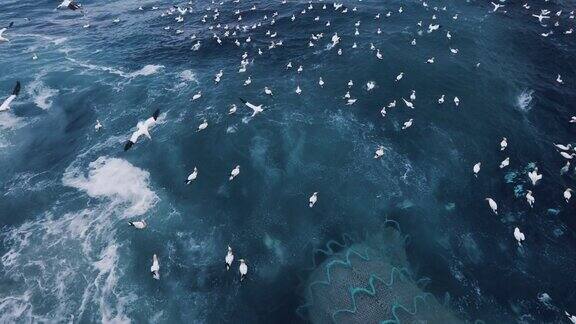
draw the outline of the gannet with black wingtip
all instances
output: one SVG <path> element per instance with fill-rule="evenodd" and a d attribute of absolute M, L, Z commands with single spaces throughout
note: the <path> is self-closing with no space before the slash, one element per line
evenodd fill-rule
<path fill-rule="evenodd" d="M 501 151 L 504 151 L 507 147 L 508 143 L 507 142 L 507 138 L 505 137 L 503 137 L 502 141 L 500 143 L 500 147 Z"/>
<path fill-rule="evenodd" d="M 488 198 L 490 197 L 484 199 L 488 201 L 490 207 L 495 214 L 498 215 L 497 209 L 498 209 L 497 203 L 491 198 Z"/>
<path fill-rule="evenodd" d="M 150 269 L 150 271 L 154 279 L 159 280 L 160 278 L 159 271 L 160 267 L 158 259 L 156 254 L 153 255 L 153 260 L 152 265 Z"/>
<path fill-rule="evenodd" d="M 240 171 L 240 167 L 238 164 L 231 172 L 230 174 L 229 181 L 232 181 L 235 177 L 239 175 Z"/>
<path fill-rule="evenodd" d="M 519 246 L 522 246 L 522 244 L 521 242 L 525 240 L 525 236 L 524 233 L 522 233 L 518 227 L 515 227 L 514 232 L 514 236 L 517 241 Z"/>
<path fill-rule="evenodd" d="M 576 324 L 576 316 L 574 315 L 569 314 L 566 310 L 565 313 L 565 314 L 571 322 L 572 324 Z"/>
<path fill-rule="evenodd" d="M 234 259 L 234 255 L 231 247 L 229 245 L 228 248 L 227 253 L 225 257 L 226 270 L 229 270 L 232 264 Z"/>
<path fill-rule="evenodd" d="M 473 167 L 474 176 L 477 177 L 479 172 L 481 168 L 481 162 L 477 162 L 479 163 L 476 163 Z"/>
<path fill-rule="evenodd" d="M 147 222 L 146 224 L 145 220 L 139 220 L 141 221 L 128 222 L 129 225 L 132 226 L 137 229 L 143 229 L 147 227 Z"/>
<path fill-rule="evenodd" d="M 194 167 L 193 172 L 189 175 L 185 181 L 185 182 L 187 185 L 191 183 L 192 181 L 196 180 L 197 176 L 198 176 L 198 172 L 197 167 Z"/>
<path fill-rule="evenodd" d="M 253 110 L 253 112 L 251 116 L 253 117 L 257 114 L 263 112 L 263 110 L 262 105 L 255 105 L 241 98 L 240 97 L 240 101 L 245 105 L 251 109 Z"/>
<path fill-rule="evenodd" d="M 413 109 L 415 108 L 413 103 L 409 101 L 405 100 L 407 99 L 402 98 L 403 101 L 407 107 Z"/>
<path fill-rule="evenodd" d="M 265 94 L 272 96 L 273 96 L 273 94 L 272 90 L 271 90 L 266 86 L 264 89 Z"/>
<path fill-rule="evenodd" d="M 400 129 L 404 130 L 412 126 L 413 124 L 413 119 L 409 119 L 408 121 L 404 122 L 403 127 Z"/>
<path fill-rule="evenodd" d="M 538 168 L 536 167 L 535 166 L 534 170 L 528 173 L 529 179 L 530 179 L 533 186 L 535 186 L 536 185 L 538 181 L 542 179 L 542 174 L 538 174 Z"/>
<path fill-rule="evenodd" d="M 69 9 L 74 11 L 80 9 L 80 5 L 76 3 L 72 0 L 63 0 L 60 5 L 58 5 L 57 9 Z"/>
<path fill-rule="evenodd" d="M 314 207 L 314 206 L 316 203 L 318 199 L 318 192 L 314 192 L 310 198 L 309 199 L 309 206 L 310 208 Z"/>
<path fill-rule="evenodd" d="M 504 159 L 501 163 L 499 167 L 502 169 L 503 168 L 504 168 L 508 166 L 510 162 L 509 161 L 509 157 L 508 157 Z"/>
<path fill-rule="evenodd" d="M 565 152 L 560 152 L 561 156 L 565 158 L 566 159 L 570 160 L 574 158 L 575 156 L 576 158 L 576 153 L 572 153 L 572 154 Z"/>
<path fill-rule="evenodd" d="M 132 134 L 130 139 L 126 143 L 124 147 L 124 151 L 129 150 L 137 141 L 143 134 L 150 139 L 152 138 L 149 133 L 149 129 L 153 127 L 156 123 L 160 113 L 160 109 L 157 109 L 152 116 L 143 122 L 139 121 L 137 124 L 137 130 Z"/>
<path fill-rule="evenodd" d="M 0 112 L 5 111 L 10 109 L 10 104 L 16 99 L 20 92 L 21 86 L 20 82 L 18 80 L 10 96 L 6 99 L 4 101 L 0 107 Z"/>
<path fill-rule="evenodd" d="M 565 145 L 561 144 L 554 144 L 554 146 L 561 150 L 566 151 L 568 151 L 572 149 L 572 145 L 570 144 Z"/>
<path fill-rule="evenodd" d="M 495 12 L 500 8 L 506 6 L 504 5 L 499 4 L 492 2 L 491 3 L 494 7 L 493 11 L 491 12 Z"/>
<path fill-rule="evenodd" d="M 248 270 L 248 268 L 244 259 L 239 259 L 240 264 L 239 267 L 240 276 L 240 281 L 243 281 L 247 274 Z"/>
<path fill-rule="evenodd" d="M 570 188 L 568 188 L 564 191 L 563 196 L 565 199 L 568 204 L 571 197 L 571 193 L 574 191 Z"/>
<path fill-rule="evenodd" d="M 525 196 L 527 201 L 531 208 L 533 208 L 533 205 L 535 201 L 535 199 L 531 190 L 528 190 L 526 196 Z"/>

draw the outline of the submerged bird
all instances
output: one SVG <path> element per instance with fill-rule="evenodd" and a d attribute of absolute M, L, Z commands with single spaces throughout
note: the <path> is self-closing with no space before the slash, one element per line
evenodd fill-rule
<path fill-rule="evenodd" d="M 525 240 L 525 237 L 524 232 L 523 234 L 517 226 L 514 231 L 514 236 L 517 241 L 519 246 L 522 246 L 521 242 Z"/>
<path fill-rule="evenodd" d="M 255 105 L 241 98 L 240 97 L 240 101 L 245 105 L 251 109 L 253 110 L 253 112 L 251 116 L 253 117 L 257 114 L 263 112 L 263 110 L 262 105 Z"/>
<path fill-rule="evenodd" d="M 227 253 L 225 257 L 226 271 L 227 269 L 228 271 L 232 264 L 234 259 L 234 255 L 231 247 L 229 245 L 228 248 Z"/>
<path fill-rule="evenodd" d="M 185 182 L 187 185 L 191 183 L 192 181 L 196 180 L 198 174 L 197 167 L 194 167 L 193 172 L 189 175 L 188 176 Z"/>
<path fill-rule="evenodd" d="M 481 162 L 476 163 L 473 167 L 473 171 L 476 178 L 481 168 Z"/>
<path fill-rule="evenodd" d="M 484 199 L 488 201 L 490 207 L 495 214 L 498 215 L 497 209 L 498 209 L 497 203 L 491 198 L 488 198 L 490 197 Z"/>
<path fill-rule="evenodd" d="M 160 279 L 159 270 L 160 268 L 158 259 L 156 254 L 153 255 L 153 260 L 152 265 L 150 269 L 150 271 L 154 279 L 158 280 Z"/>
<path fill-rule="evenodd" d="M 564 191 L 563 195 L 567 203 L 569 203 L 570 197 L 571 199 L 571 193 L 574 191 L 570 188 L 568 188 Z"/>
<path fill-rule="evenodd" d="M 229 179 L 231 182 L 235 177 L 239 175 L 240 171 L 240 166 L 238 165 L 231 171 Z"/>
<path fill-rule="evenodd" d="M 157 109 L 152 116 L 143 122 L 139 121 L 137 124 L 137 130 L 132 134 L 130 139 L 126 143 L 124 147 L 124 151 L 128 150 L 136 143 L 140 136 L 144 135 L 150 139 L 152 138 L 149 133 L 149 129 L 155 125 L 160 113 L 160 109 Z"/>
<path fill-rule="evenodd" d="M 317 194 L 318 196 L 318 192 L 314 192 L 312 196 L 309 199 L 309 206 L 310 208 L 314 207 L 314 206 L 316 203 L 318 199 Z"/>
<path fill-rule="evenodd" d="M 239 259 L 240 264 L 239 267 L 240 276 L 240 281 L 243 281 L 247 274 L 248 270 L 248 268 L 246 264 L 244 259 Z"/>
<path fill-rule="evenodd" d="M 140 221 L 128 222 L 129 225 L 135 227 L 137 229 L 143 229 L 147 227 L 147 223 L 143 220 Z"/>
<path fill-rule="evenodd" d="M 532 191 L 530 190 L 528 190 L 526 196 L 525 196 L 527 200 L 527 201 L 531 208 L 532 208 L 535 201 L 535 199 L 533 195 L 532 196 Z"/>
<path fill-rule="evenodd" d="M 560 174 L 563 175 L 569 171 L 570 167 L 570 161 L 567 161 L 565 165 L 560 169 Z"/>
<path fill-rule="evenodd" d="M 10 96 L 6 99 L 4 101 L 0 107 L 0 112 L 3 111 L 10 109 L 10 104 L 16 99 L 20 92 L 21 86 L 19 81 L 17 81 L 15 86 Z"/>

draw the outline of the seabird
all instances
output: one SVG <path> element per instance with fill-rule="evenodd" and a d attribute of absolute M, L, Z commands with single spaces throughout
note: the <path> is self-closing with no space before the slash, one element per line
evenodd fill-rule
<path fill-rule="evenodd" d="M 202 91 L 198 91 L 198 93 L 194 94 L 192 98 L 193 101 L 200 99 L 202 96 Z"/>
<path fill-rule="evenodd" d="M 379 146 L 377 150 L 375 152 L 374 159 L 376 159 L 381 158 L 384 154 L 384 146 Z"/>
<path fill-rule="evenodd" d="M 567 161 L 565 165 L 560 169 L 560 174 L 563 175 L 569 171 L 570 167 L 570 161 Z"/>
<path fill-rule="evenodd" d="M 568 188 L 564 191 L 563 195 L 567 203 L 569 203 L 570 197 L 571 199 L 571 193 L 574 191 L 570 188 Z"/>
<path fill-rule="evenodd" d="M 542 179 L 542 174 L 538 174 L 538 168 L 536 167 L 535 166 L 534 170 L 528 173 L 529 179 L 530 179 L 533 186 L 535 186 L 536 185 L 538 181 Z"/>
<path fill-rule="evenodd" d="M 445 100 L 445 95 L 442 95 L 438 100 L 438 102 L 439 104 L 443 104 Z"/>
<path fill-rule="evenodd" d="M 318 192 L 314 192 L 310 198 L 309 199 L 309 206 L 310 208 L 314 207 L 315 203 L 316 204 L 318 197 L 317 198 Z"/>
<path fill-rule="evenodd" d="M 488 201 L 490 207 L 495 214 L 498 215 L 497 210 L 498 207 L 496 202 L 491 198 L 486 198 L 484 199 Z"/>
<path fill-rule="evenodd" d="M 413 103 L 408 101 L 403 98 L 402 99 L 407 107 L 413 109 L 414 109 L 414 105 Z"/>
<path fill-rule="evenodd" d="M 227 253 L 225 257 L 226 270 L 230 270 L 229 269 L 231 266 L 234 259 L 234 255 L 231 247 L 229 245 L 228 248 Z"/>
<path fill-rule="evenodd" d="M 517 226 L 514 230 L 514 236 L 517 241 L 520 247 L 521 246 L 522 246 L 521 242 L 525 240 L 525 235 L 522 233 L 518 227 Z"/>
<path fill-rule="evenodd" d="M 476 178 L 481 168 L 481 162 L 476 163 L 473 167 L 473 171 Z"/>
<path fill-rule="evenodd" d="M 405 72 L 401 72 L 400 74 L 396 76 L 396 82 L 400 81 L 403 77 L 404 73 Z"/>
<path fill-rule="evenodd" d="M 241 274 L 240 281 L 243 281 L 248 272 L 248 268 L 246 264 L 244 259 L 240 259 L 239 261 L 240 263 L 239 268 L 240 276 Z"/>
<path fill-rule="evenodd" d="M 206 129 L 208 127 L 208 123 L 206 119 L 204 119 L 204 121 L 198 126 L 197 131 L 198 132 L 199 132 Z"/>
<path fill-rule="evenodd" d="M 499 4 L 492 2 L 491 3 L 494 7 L 493 11 L 491 12 L 495 12 L 500 8 L 506 6 L 504 5 Z"/>
<path fill-rule="evenodd" d="M 150 269 L 152 275 L 154 279 L 158 280 L 160 279 L 159 270 L 160 268 L 158 259 L 156 254 L 153 255 L 153 260 L 152 265 Z"/>
<path fill-rule="evenodd" d="M 404 130 L 412 126 L 413 124 L 413 119 L 409 119 L 408 121 L 404 122 L 402 129 L 403 130 Z"/>
<path fill-rule="evenodd" d="M 264 90 L 265 94 L 272 96 L 273 96 L 273 94 L 272 90 L 271 90 L 267 87 L 265 87 Z"/>
<path fill-rule="evenodd" d="M 508 143 L 507 145 L 507 138 L 505 137 L 503 137 L 502 141 L 500 143 L 501 151 L 504 151 L 507 147 Z"/>
<path fill-rule="evenodd" d="M 128 222 L 129 225 L 135 227 L 137 229 L 143 229 L 147 227 L 147 223 L 143 220 L 139 220 L 141 221 Z"/>
<path fill-rule="evenodd" d="M 456 106 L 459 106 L 460 101 L 458 97 L 454 97 L 454 102 Z"/>
<path fill-rule="evenodd" d="M 94 127 L 96 131 L 98 131 L 103 127 L 99 120 L 96 120 L 96 125 Z"/>
<path fill-rule="evenodd" d="M 565 145 L 559 144 L 554 144 L 554 146 L 561 150 L 566 151 L 568 151 L 572 149 L 572 145 L 570 144 Z"/>
<path fill-rule="evenodd" d="M 237 110 L 237 106 L 235 104 L 231 104 L 230 107 L 228 114 L 231 115 L 229 114 L 234 114 Z"/>
<path fill-rule="evenodd" d="M 560 153 L 562 156 L 563 157 L 570 160 L 574 158 L 575 156 L 576 158 L 576 153 L 572 153 L 572 154 L 565 152 L 560 152 Z"/>
<path fill-rule="evenodd" d="M 535 199 L 533 195 L 531 190 L 528 190 L 526 196 L 525 196 L 527 201 L 531 208 L 532 208 L 535 201 Z"/>
<path fill-rule="evenodd" d="M 571 322 L 571 323 L 576 324 L 576 316 L 574 315 L 572 315 L 565 311 L 565 314 Z"/>
<path fill-rule="evenodd" d="M 506 158 L 501 162 L 500 167 L 501 169 L 507 167 L 509 164 L 509 157 Z"/>
<path fill-rule="evenodd" d="M 11 22 L 8 27 L 7 27 L 0 29 L 0 42 L 5 42 L 9 41 L 9 39 L 4 37 L 3 34 L 6 30 L 12 26 L 13 26 L 13 22 Z"/>
<path fill-rule="evenodd" d="M 143 122 L 139 121 L 137 124 L 137 130 L 132 134 L 130 139 L 126 143 L 124 147 L 124 151 L 128 150 L 136 143 L 140 136 L 144 135 L 150 139 L 151 137 L 149 133 L 149 129 L 155 125 L 157 120 L 160 113 L 160 109 L 157 109 L 152 116 Z"/>
<path fill-rule="evenodd" d="M 231 182 L 238 174 L 239 176 L 240 170 L 240 166 L 238 165 L 231 171 L 229 179 Z"/>
<path fill-rule="evenodd" d="M 78 9 L 80 9 L 80 5 L 71 0 L 63 0 L 60 5 L 58 5 L 57 9 L 65 9 L 67 8 L 74 11 Z"/>
<path fill-rule="evenodd" d="M 196 180 L 198 174 L 197 167 L 194 167 L 193 172 L 189 175 L 188 176 L 185 182 L 187 185 L 191 183 L 192 181 Z"/>
<path fill-rule="evenodd" d="M 6 99 L 4 101 L 0 107 L 0 112 L 3 111 L 10 109 L 10 105 L 16 98 L 19 94 L 21 87 L 21 85 L 19 81 L 17 81 L 15 86 L 10 96 Z"/>
<path fill-rule="evenodd" d="M 253 112 L 251 116 L 253 117 L 257 114 L 263 112 L 263 110 L 262 105 L 255 105 L 241 98 L 239 98 L 242 103 L 248 107 L 253 110 Z"/>

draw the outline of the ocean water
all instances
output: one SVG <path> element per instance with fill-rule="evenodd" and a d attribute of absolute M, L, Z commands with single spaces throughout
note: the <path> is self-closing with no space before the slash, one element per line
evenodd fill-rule
<path fill-rule="evenodd" d="M 0 25 L 15 24 L 3 34 L 11 41 L 0 43 L 0 101 L 7 97 L 18 79 L 23 89 L 9 112 L 0 113 L 0 317 L 1 323 L 129 323 L 297 323 L 313 321 L 306 310 L 308 281 L 320 263 L 344 248 L 378 234 L 393 221 L 405 237 L 410 272 L 415 278 L 428 278 L 426 290 L 464 322 L 509 323 L 567 322 L 564 312 L 575 313 L 576 220 L 575 201 L 566 203 L 561 195 L 568 186 L 576 189 L 574 165 L 563 177 L 559 170 L 566 162 L 552 143 L 574 143 L 575 125 L 568 122 L 576 113 L 576 40 L 564 31 L 576 26 L 570 12 L 576 5 L 573 1 L 531 1 L 529 10 L 519 1 L 506 1 L 495 13 L 489 1 L 426 1 L 348 0 L 338 9 L 326 1 L 193 1 L 180 24 L 173 6 L 188 7 L 188 3 L 126 0 L 82 2 L 84 13 L 55 9 L 57 2 L 1 0 Z M 156 108 L 162 112 L 156 126 L 128 152 L 122 151 L 137 122 L 149 117 Z M 228 272 L 223 264 L 228 244 L 249 265 L 248 277 L 240 283 L 237 261 Z M 149 273 L 153 253 L 160 257 L 160 280 L 154 280 Z M 536 164 L 544 178 L 533 189 L 527 174 Z M 253 117 L 239 98 L 264 106 L 264 112 Z M 533 16 L 543 8 L 552 11 L 545 28 Z M 484 198 L 492 196 L 499 204 L 498 216 L 492 213 Z M 143 219 L 149 224 L 143 231 L 132 228 L 126 222 Z M 518 226 L 527 237 L 520 248 L 512 234 Z M 531 210 L 524 197 L 528 188 L 534 192 L 536 204 Z M 196 166 L 199 178 L 188 186 L 183 181 Z M 395 99 L 398 104 L 383 117 L 379 111 Z M 242 172 L 231 182 L 227 177 L 237 164 Z M 416 91 L 415 110 L 403 104 Z M 380 144 L 387 149 L 381 159 L 372 158 Z M 308 198 L 318 191 L 318 203 L 309 209 Z M 357 103 L 348 106 L 343 98 L 348 90 Z M 510 167 L 501 170 L 498 166 L 505 157 L 510 157 Z M 482 171 L 474 178 L 472 166 L 482 161 Z M 508 138 L 508 149 L 500 152 L 501 137 Z M 339 45 L 330 46 L 334 32 L 341 37 Z M 250 63 L 239 73 L 243 53 Z M 220 69 L 224 73 L 218 85 L 213 80 Z M 205 119 L 209 125 L 204 131 L 195 131 Z M 231 104 L 239 106 L 236 114 L 227 114 Z M 100 132 L 94 129 L 97 119 L 104 125 Z M 442 25 L 429 34 L 428 24 Z M 264 93 L 265 85 L 273 91 L 273 97 Z M 401 129 L 410 118 L 414 126 Z M 383 55 L 380 61 L 371 45 Z M 202 98 L 191 101 L 200 90 Z M 444 105 L 436 102 L 444 94 Z M 555 82 L 560 73 L 564 83 Z M 376 88 L 367 90 L 369 80 Z"/>

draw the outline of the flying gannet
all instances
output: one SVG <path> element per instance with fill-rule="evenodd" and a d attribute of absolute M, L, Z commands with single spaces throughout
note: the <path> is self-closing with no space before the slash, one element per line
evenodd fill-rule
<path fill-rule="evenodd" d="M 129 150 L 137 141 L 143 134 L 150 139 L 152 138 L 149 133 L 149 129 L 155 125 L 157 120 L 160 113 L 160 109 L 157 109 L 151 117 L 144 121 L 139 121 L 137 124 L 137 130 L 132 134 L 130 138 L 126 143 L 124 147 L 124 151 Z"/>

